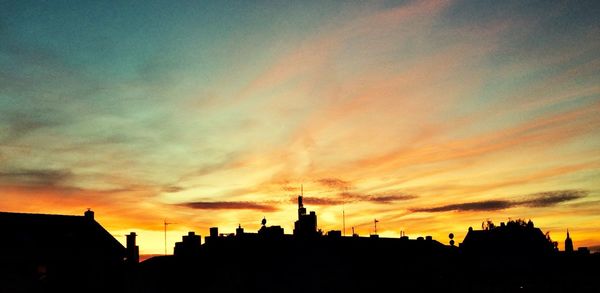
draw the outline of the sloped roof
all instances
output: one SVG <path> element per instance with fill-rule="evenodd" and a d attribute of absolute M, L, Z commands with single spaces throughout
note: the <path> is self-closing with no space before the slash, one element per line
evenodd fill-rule
<path fill-rule="evenodd" d="M 58 259 L 62 260 L 69 259 L 76 259 L 107 258 L 122 259 L 125 254 L 125 247 L 118 241 L 94 219 L 83 216 L 35 214 L 0 212 L 0 259 Z"/>

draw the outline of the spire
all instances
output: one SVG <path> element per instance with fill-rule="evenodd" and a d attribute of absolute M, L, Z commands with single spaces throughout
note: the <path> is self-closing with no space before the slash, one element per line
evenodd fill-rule
<path fill-rule="evenodd" d="M 566 252 L 573 252 L 573 243 L 571 238 L 570 237 L 568 229 L 567 230 L 567 236 L 565 240 L 565 248 L 564 248 Z"/>

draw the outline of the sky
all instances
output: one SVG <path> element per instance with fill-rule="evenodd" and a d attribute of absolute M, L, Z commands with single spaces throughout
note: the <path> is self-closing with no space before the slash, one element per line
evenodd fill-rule
<path fill-rule="evenodd" d="M 167 252 L 190 230 L 204 236 L 213 225 L 228 233 L 240 225 L 248 231 L 257 231 L 264 216 L 268 225 L 280 225 L 291 234 L 301 185 L 308 211 L 316 211 L 320 230 L 341 230 L 344 213 L 347 235 L 354 231 L 364 236 L 374 232 L 373 221 L 377 218 L 377 232 L 384 237 L 399 237 L 401 231 L 411 238 L 428 235 L 447 245 L 450 232 L 461 242 L 470 226 L 479 229 L 484 220 L 530 219 L 562 247 L 568 228 L 575 246 L 600 247 L 600 23 L 600 1 L 7 1 L 0 1 L 0 211 L 82 215 L 88 207 L 96 212 L 96 220 L 124 244 L 125 233 L 137 231 L 141 254 L 164 254 L 164 221 L 168 221 Z"/>

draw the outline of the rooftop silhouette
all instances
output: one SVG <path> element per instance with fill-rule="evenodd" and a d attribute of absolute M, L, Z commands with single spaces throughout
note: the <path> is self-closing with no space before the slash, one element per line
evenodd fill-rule
<path fill-rule="evenodd" d="M 530 221 L 512 220 L 497 226 L 490 221 L 483 222 L 481 230 L 470 229 L 462 242 L 455 246 L 454 233 L 449 234 L 448 246 L 428 236 L 411 239 L 402 232 L 398 238 L 387 238 L 374 234 L 364 238 L 355 234 L 345 237 L 338 229 L 323 233 L 317 226 L 317 214 L 313 211 L 307 213 L 301 194 L 298 198 L 298 211 L 293 234 L 286 234 L 280 225 L 267 225 L 267 219 L 263 217 L 259 231 L 251 232 L 238 225 L 234 233 L 219 233 L 219 227 L 212 227 L 202 243 L 202 236 L 191 231 L 175 244 L 174 255 L 152 257 L 140 263 L 135 231 L 126 236 L 127 248 L 123 246 L 95 220 L 93 211 L 89 210 L 82 216 L 6 213 L 0 213 L 0 226 L 4 232 L 0 248 L 0 292 L 80 292 L 81 288 L 93 292 L 174 292 L 187 290 L 191 286 L 207 292 L 379 292 L 395 288 L 401 291 L 419 291 L 472 292 L 493 291 L 510 292 L 520 290 L 532 292 L 550 291 L 597 292 L 600 287 L 594 278 L 599 272 L 600 254 L 590 254 L 586 247 L 575 250 L 569 233 L 565 242 L 565 252 L 558 252 L 556 243 Z"/>
<path fill-rule="evenodd" d="M 294 224 L 293 234 L 285 234 L 284 229 L 277 225 L 268 226 L 266 217 L 262 219 L 258 232 L 248 232 L 240 224 L 234 233 L 219 233 L 219 227 L 213 227 L 202 243 L 201 236 L 191 232 L 175 245 L 175 256 L 155 257 L 141 263 L 141 289 L 145 292 L 160 292 L 178 283 L 182 290 L 189 281 L 201 277 L 203 291 L 215 292 L 374 292 L 397 288 L 403 291 L 425 291 L 476 292 L 496 290 L 509 292 L 524 289 L 535 292 L 553 291 L 559 288 L 566 290 L 594 290 L 600 287 L 591 278 L 598 270 L 599 255 L 589 255 L 584 248 L 570 255 L 557 251 L 555 243 L 530 221 L 514 220 L 496 226 L 490 221 L 484 221 L 481 230 L 469 229 L 464 241 L 455 247 L 454 235 L 449 233 L 450 245 L 445 245 L 429 236 L 411 239 L 403 233 L 397 238 L 385 238 L 375 234 L 363 238 L 355 234 L 345 238 L 338 229 L 323 233 L 317 226 L 317 213 L 307 212 L 302 195 L 298 197 L 297 219 Z"/>
<path fill-rule="evenodd" d="M 94 219 L 94 212 L 88 209 L 82 216 L 53 215 L 45 214 L 31 214 L 0 212 L 0 228 L 2 235 L 0 243 L 0 292 L 80 292 L 81 288 L 87 288 L 92 292 L 104 292 L 124 284 L 124 261 L 134 262 L 137 254 L 129 255 L 129 251 Z"/>

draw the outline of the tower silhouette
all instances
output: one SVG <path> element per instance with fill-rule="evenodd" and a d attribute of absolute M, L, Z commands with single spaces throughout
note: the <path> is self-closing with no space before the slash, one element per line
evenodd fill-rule
<path fill-rule="evenodd" d="M 568 229 L 567 230 L 567 236 L 565 240 L 565 251 L 568 252 L 573 252 L 573 243 L 571 238 L 570 237 Z"/>
<path fill-rule="evenodd" d="M 295 222 L 293 234 L 300 237 L 307 236 L 317 236 L 317 219 L 316 214 L 313 210 L 308 214 L 306 213 L 306 209 L 303 204 L 303 197 L 301 194 L 298 198 L 298 220 Z"/>

